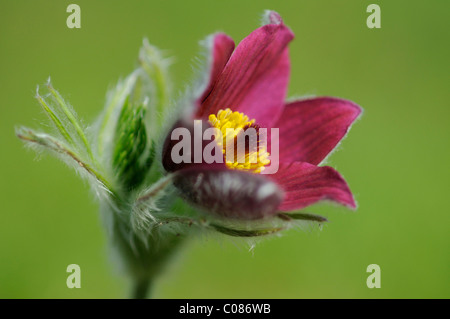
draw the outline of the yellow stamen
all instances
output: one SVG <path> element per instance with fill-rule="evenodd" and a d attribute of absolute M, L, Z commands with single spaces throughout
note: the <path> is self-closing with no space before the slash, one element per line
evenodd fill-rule
<path fill-rule="evenodd" d="M 227 151 L 231 146 L 234 150 L 234 160 L 231 161 L 227 159 L 226 164 L 229 169 L 237 169 L 249 171 L 255 173 L 259 173 L 264 170 L 266 165 L 270 164 L 269 155 L 270 155 L 264 147 L 257 146 L 256 150 L 245 152 L 244 158 L 237 158 L 236 149 L 236 145 L 237 137 L 240 132 L 244 132 L 248 128 L 255 126 L 255 119 L 250 120 L 245 114 L 238 112 L 234 112 L 227 108 L 227 109 L 218 111 L 217 115 L 213 114 L 209 115 L 209 123 L 221 132 L 223 140 L 216 141 L 222 148 L 223 154 L 226 155 Z"/>

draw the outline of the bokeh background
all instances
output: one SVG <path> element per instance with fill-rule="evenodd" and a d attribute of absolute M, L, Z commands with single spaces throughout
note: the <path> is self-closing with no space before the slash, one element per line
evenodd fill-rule
<path fill-rule="evenodd" d="M 156 298 L 450 298 L 450 238 L 449 65 L 449 0 L 422 1 L 332 1 L 254 1 L 238 0 L 216 1 L 45 1 L 1 0 L 0 7 L 0 298 L 121 298 L 127 295 L 127 284 L 110 263 L 105 247 L 105 235 L 97 211 L 98 207 L 85 184 L 70 170 L 54 158 L 26 150 L 14 134 L 14 126 L 20 124 L 36 127 L 47 119 L 33 97 L 36 85 L 45 83 L 48 76 L 86 121 L 92 121 L 101 109 L 108 86 L 132 71 L 143 36 L 175 58 L 171 69 L 175 87 L 180 90 L 193 78 L 192 62 L 199 53 L 198 41 L 214 31 L 226 31 L 237 42 L 258 26 L 263 9 L 277 9 L 297 36 L 290 46 L 292 69 L 289 95 L 332 95 L 354 100 L 365 109 L 364 115 L 328 162 L 346 177 L 360 205 L 356 213 L 329 204 L 313 208 L 312 212 L 325 215 L 332 221 L 321 230 L 292 231 L 260 243 L 251 254 L 244 245 L 221 238 L 195 238 L 155 284 Z M 80 264 L 82 272 L 82 289 L 68 289 L 66 267 L 72 263 Z M 368 29 L 366 8 L 371 2 L 381 5 L 382 29 Z M 66 7 L 73 2 L 81 6 L 82 29 L 68 29 Z M 373 262 L 381 266 L 381 289 L 368 289 L 366 267 Z"/>

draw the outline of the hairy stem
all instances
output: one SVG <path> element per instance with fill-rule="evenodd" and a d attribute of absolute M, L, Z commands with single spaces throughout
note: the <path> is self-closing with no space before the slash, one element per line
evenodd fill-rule
<path fill-rule="evenodd" d="M 147 296 L 149 287 L 164 270 L 169 260 L 178 249 L 183 240 L 183 236 L 161 228 L 161 226 L 155 225 L 146 235 L 135 233 L 130 227 L 127 220 L 121 218 L 122 214 L 115 213 L 107 206 L 102 209 L 104 217 L 112 217 L 109 221 L 112 231 L 110 239 L 110 243 L 121 263 L 122 268 L 128 275 L 133 285 L 131 298 L 143 299 Z M 118 208 L 123 211 L 123 206 Z"/>
<path fill-rule="evenodd" d="M 134 299 L 146 299 L 148 296 L 151 286 L 151 280 L 148 278 L 142 278 L 144 279 L 137 280 L 135 281 L 131 294 L 131 298 Z"/>

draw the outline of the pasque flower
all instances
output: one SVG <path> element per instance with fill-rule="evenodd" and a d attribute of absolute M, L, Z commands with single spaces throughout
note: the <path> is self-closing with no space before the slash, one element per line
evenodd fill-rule
<path fill-rule="evenodd" d="M 351 125 L 361 113 L 361 108 L 351 101 L 330 97 L 321 97 L 285 102 L 290 70 L 288 44 L 295 37 L 276 12 L 268 11 L 265 16 L 266 24 L 252 32 L 236 48 L 232 39 L 221 32 L 209 38 L 210 58 L 207 79 L 192 101 L 193 105 L 176 124 L 174 128 L 185 127 L 191 130 L 193 119 L 203 120 L 205 124 L 223 130 L 229 127 L 238 128 L 242 131 L 250 127 L 279 128 L 279 170 L 273 174 L 261 175 L 262 170 L 269 163 L 266 150 L 256 155 L 256 162 L 253 166 L 227 161 L 223 165 L 203 163 L 198 164 L 174 163 L 172 157 L 173 142 L 169 133 L 163 151 L 163 165 L 168 172 L 176 172 L 175 184 L 184 198 L 193 205 L 221 217 L 248 220 L 270 217 L 281 212 L 289 212 L 302 209 L 321 200 L 330 200 L 352 208 L 357 207 L 347 184 L 340 174 L 329 166 L 318 166 L 346 134 Z"/>
<path fill-rule="evenodd" d="M 49 118 L 53 132 L 43 132 L 19 126 L 15 132 L 27 145 L 49 151 L 77 170 L 89 183 L 99 200 L 101 213 L 107 230 L 110 248 L 116 257 L 114 261 L 130 278 L 134 285 L 133 295 L 140 298 L 146 296 L 149 285 L 165 266 L 167 260 L 190 233 L 203 230 L 239 237 L 251 237 L 268 235 L 287 228 L 300 221 L 325 222 L 326 218 L 302 212 L 304 208 L 321 200 L 328 199 L 352 208 L 356 206 L 351 191 L 339 173 L 329 166 L 318 166 L 344 136 L 361 111 L 357 105 L 347 100 L 325 97 L 285 102 L 290 67 L 287 47 L 294 34 L 286 27 L 277 13 L 269 10 L 265 16 L 265 25 L 254 31 L 235 48 L 233 40 L 223 33 L 214 34 L 205 41 L 209 53 L 207 67 L 201 83 L 191 89 L 176 102 L 173 98 L 168 73 L 169 59 L 145 40 L 140 51 L 137 68 L 109 91 L 104 109 L 94 124 L 86 127 L 70 105 L 48 80 L 43 96 L 37 88 L 36 98 Z M 213 140 L 225 162 L 213 163 L 203 161 L 191 163 L 174 161 L 172 154 L 176 144 L 171 138 L 175 128 L 185 128 L 189 131 L 195 131 L 195 120 L 200 121 L 205 129 L 213 128 L 224 135 Z M 279 139 L 255 148 L 246 148 L 243 154 L 234 154 L 234 144 L 228 142 L 238 140 L 245 133 L 255 130 L 257 143 L 261 140 L 265 128 L 278 128 Z M 265 174 L 273 163 L 279 168 L 274 174 Z M 279 149 L 279 160 L 273 159 L 273 149 Z M 206 149 L 209 143 L 201 141 L 200 150 Z M 229 127 L 236 130 L 232 135 L 227 134 Z"/>

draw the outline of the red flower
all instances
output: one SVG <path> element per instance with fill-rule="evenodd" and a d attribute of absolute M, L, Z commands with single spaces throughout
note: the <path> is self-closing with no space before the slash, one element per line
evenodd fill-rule
<path fill-rule="evenodd" d="M 225 34 L 219 33 L 210 38 L 211 57 L 210 62 L 209 78 L 200 94 L 195 98 L 193 110 L 190 115 L 189 120 L 200 119 L 212 126 L 216 118 L 220 120 L 220 110 L 229 109 L 227 115 L 232 113 L 240 118 L 242 125 L 269 128 L 279 128 L 279 169 L 275 174 L 265 175 L 258 174 L 258 170 L 234 169 L 228 164 L 175 164 L 171 159 L 171 151 L 174 144 L 169 135 L 163 149 L 163 167 L 170 172 L 177 172 L 174 183 L 184 198 L 193 205 L 220 216 L 241 219 L 255 219 L 271 216 L 280 211 L 284 212 L 302 209 L 321 200 L 330 200 L 352 208 L 356 207 L 353 196 L 346 182 L 336 170 L 328 166 L 322 167 L 317 166 L 336 146 L 362 111 L 355 103 L 346 100 L 329 97 L 314 98 L 285 103 L 290 67 L 287 45 L 294 37 L 291 30 L 285 26 L 277 12 L 270 11 L 266 14 L 269 23 L 255 30 L 234 48 L 234 41 Z M 175 126 L 193 127 L 184 119 L 178 122 Z M 265 165 L 261 161 L 260 168 Z"/>

